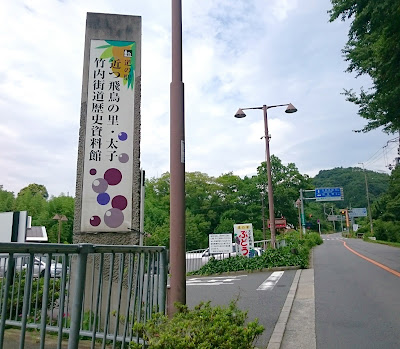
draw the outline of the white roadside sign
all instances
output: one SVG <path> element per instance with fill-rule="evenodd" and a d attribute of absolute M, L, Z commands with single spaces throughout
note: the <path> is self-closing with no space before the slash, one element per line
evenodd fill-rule
<path fill-rule="evenodd" d="M 232 234 L 210 234 L 209 237 L 209 246 L 210 254 L 228 253 L 232 253 Z"/>
<path fill-rule="evenodd" d="M 251 223 L 247 223 L 243 224 L 235 224 L 234 227 L 234 233 L 235 241 L 239 246 L 239 254 L 240 254 L 246 257 L 249 257 L 251 248 L 252 249 L 254 249 L 254 245 L 253 228 Z"/>

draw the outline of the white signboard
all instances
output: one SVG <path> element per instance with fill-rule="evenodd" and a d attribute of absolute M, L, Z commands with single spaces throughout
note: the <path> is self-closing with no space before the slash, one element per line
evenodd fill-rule
<path fill-rule="evenodd" d="M 210 254 L 228 253 L 232 253 L 232 234 L 210 234 L 209 237 L 209 246 Z"/>
<path fill-rule="evenodd" d="M 254 249 L 254 241 L 252 224 L 250 223 L 246 223 L 248 224 L 235 224 L 234 227 L 234 235 L 235 241 L 239 247 L 239 254 L 240 254 L 246 257 L 249 257 L 250 249 Z"/>
<path fill-rule="evenodd" d="M 81 232 L 103 232 L 130 231 L 132 218 L 133 139 L 134 129 L 134 90 L 136 46 L 135 42 L 102 40 L 91 40 L 89 64 L 87 116 L 85 135 L 82 200 Z"/>

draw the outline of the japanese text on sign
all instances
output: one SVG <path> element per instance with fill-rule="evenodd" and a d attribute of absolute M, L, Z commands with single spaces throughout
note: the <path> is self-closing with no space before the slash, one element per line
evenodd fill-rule
<path fill-rule="evenodd" d="M 248 223 L 250 224 L 238 224 L 234 225 L 234 230 L 235 242 L 238 244 L 239 248 L 239 253 L 244 256 L 249 257 L 249 254 L 250 250 L 254 248 L 254 244 L 253 231 L 252 224 Z"/>
<path fill-rule="evenodd" d="M 106 232 L 119 231 L 130 231 L 132 222 L 132 204 L 133 148 L 135 96 L 134 88 L 135 72 L 136 43 L 127 41 L 91 40 L 90 46 L 87 103 L 83 174 L 81 232 L 96 231 Z"/>

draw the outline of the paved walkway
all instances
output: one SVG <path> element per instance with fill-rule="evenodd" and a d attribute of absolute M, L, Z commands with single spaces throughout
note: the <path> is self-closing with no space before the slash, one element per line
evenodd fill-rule
<path fill-rule="evenodd" d="M 314 269 L 309 269 L 297 271 L 282 311 L 269 342 L 267 349 L 316 349 L 315 324 L 315 306 L 314 283 Z"/>

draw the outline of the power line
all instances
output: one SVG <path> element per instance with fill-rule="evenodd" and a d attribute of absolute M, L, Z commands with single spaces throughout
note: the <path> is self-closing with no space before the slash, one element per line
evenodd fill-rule
<path fill-rule="evenodd" d="M 386 145 L 383 146 L 369 158 L 365 161 L 364 162 L 365 165 L 370 167 L 370 166 L 383 158 L 385 165 L 385 167 L 390 167 L 391 165 L 389 164 L 388 157 L 388 153 L 395 149 L 396 145 L 396 144 L 393 143 L 399 141 L 400 137 L 397 137 L 388 141 L 387 141 Z"/>

